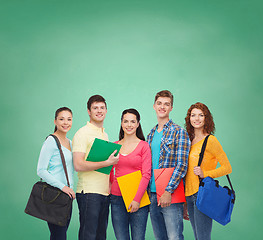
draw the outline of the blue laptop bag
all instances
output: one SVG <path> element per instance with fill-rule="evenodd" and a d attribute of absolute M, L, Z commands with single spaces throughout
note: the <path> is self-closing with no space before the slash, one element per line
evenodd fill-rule
<path fill-rule="evenodd" d="M 235 196 L 234 192 L 227 187 L 220 186 L 218 181 L 210 177 L 205 177 L 200 183 L 196 204 L 197 208 L 202 212 L 219 223 L 225 225 L 231 221 L 231 216 L 234 205 L 235 200 Z"/>
<path fill-rule="evenodd" d="M 226 186 L 223 187 L 219 185 L 219 182 L 210 177 L 208 177 L 201 179 L 198 193 L 196 203 L 197 208 L 203 213 L 216 221 L 221 224 L 225 225 L 231 221 L 231 216 L 233 209 L 235 201 L 235 193 L 232 186 L 230 179 L 228 175 L 226 175 L 231 189 Z M 209 134 L 204 141 L 200 155 L 198 166 L 202 165 L 201 164 L 207 142 Z"/>

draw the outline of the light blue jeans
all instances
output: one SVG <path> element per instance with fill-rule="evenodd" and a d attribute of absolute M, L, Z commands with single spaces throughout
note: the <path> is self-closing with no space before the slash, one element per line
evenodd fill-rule
<path fill-rule="evenodd" d="M 196 240 L 211 240 L 212 224 L 212 219 L 206 215 L 199 211 L 196 205 L 197 193 L 193 194 L 193 195 L 186 197 L 188 211 L 190 220 L 194 234 Z"/>
<path fill-rule="evenodd" d="M 150 208 L 150 216 L 154 234 L 156 239 L 159 240 L 182 240 L 184 239 L 183 232 L 183 203 L 176 203 L 172 204 L 168 207 L 163 208 L 159 206 L 158 207 L 156 193 L 151 192 L 151 196 L 150 199 L 151 203 Z"/>
<path fill-rule="evenodd" d="M 139 210 L 133 213 L 131 213 L 127 212 L 122 196 L 118 196 L 112 195 L 110 196 L 111 208 L 111 212 L 112 222 L 114 230 L 115 235 L 117 240 L 128 240 L 130 239 L 130 235 L 129 226 L 131 229 L 131 238 L 134 240 L 143 240 L 145 239 L 145 235 L 148 216 L 149 210 L 149 206 L 144 206 L 146 207 L 139 208 Z"/>

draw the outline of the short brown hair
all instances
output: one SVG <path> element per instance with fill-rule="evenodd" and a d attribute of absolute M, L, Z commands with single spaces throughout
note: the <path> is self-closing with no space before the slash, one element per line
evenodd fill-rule
<path fill-rule="evenodd" d="M 194 129 L 190 122 L 190 119 L 191 113 L 194 108 L 199 109 L 202 111 L 205 116 L 204 132 L 208 134 L 214 134 L 215 130 L 215 125 L 213 119 L 213 117 L 210 111 L 206 105 L 202 103 L 198 102 L 192 105 L 191 105 L 187 112 L 187 115 L 185 119 L 185 126 L 188 134 L 191 141 L 193 140 L 195 136 L 194 133 Z"/>
<path fill-rule="evenodd" d="M 91 107 L 92 103 L 97 102 L 101 102 L 105 103 L 106 109 L 107 107 L 106 100 L 100 95 L 94 95 L 90 97 L 87 103 L 87 109 L 90 110 L 91 110 Z"/>
<path fill-rule="evenodd" d="M 170 98 L 172 107 L 173 105 L 173 97 L 172 93 L 168 90 L 163 90 L 159 92 L 158 92 L 155 97 L 155 101 L 153 102 L 156 102 L 159 97 L 166 97 Z"/>

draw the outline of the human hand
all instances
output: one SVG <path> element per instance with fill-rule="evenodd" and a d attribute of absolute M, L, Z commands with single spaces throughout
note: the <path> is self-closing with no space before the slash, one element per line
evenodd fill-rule
<path fill-rule="evenodd" d="M 166 191 L 165 191 L 161 197 L 160 197 L 159 201 L 158 206 L 165 207 L 167 207 L 171 205 L 171 193 Z"/>
<path fill-rule="evenodd" d="M 75 199 L 75 193 L 72 189 L 67 186 L 64 186 L 62 189 L 62 191 L 69 195 L 69 197 Z"/>
<path fill-rule="evenodd" d="M 139 202 L 133 200 L 129 206 L 128 209 L 130 210 L 130 214 L 131 213 L 138 211 L 140 204 L 141 203 L 137 203 Z"/>
<path fill-rule="evenodd" d="M 202 170 L 201 167 L 196 167 L 198 166 L 194 167 L 194 174 L 200 177 L 200 178 L 204 178 L 204 175 Z"/>
<path fill-rule="evenodd" d="M 184 202 L 183 215 L 183 219 L 185 220 L 189 220 L 189 216 L 187 208 L 187 204 L 185 203 Z"/>
<path fill-rule="evenodd" d="M 114 154 L 118 151 L 116 149 L 109 157 L 105 162 L 109 165 L 108 166 L 117 164 L 119 160 L 119 153 L 115 158 Z"/>

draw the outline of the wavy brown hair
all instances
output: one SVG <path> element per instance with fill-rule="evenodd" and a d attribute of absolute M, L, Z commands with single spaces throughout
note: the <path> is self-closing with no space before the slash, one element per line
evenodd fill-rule
<path fill-rule="evenodd" d="M 187 116 L 185 118 L 185 126 L 188 133 L 189 137 L 191 141 L 194 139 L 194 127 L 191 125 L 190 120 L 191 113 L 194 108 L 199 109 L 204 113 L 205 117 L 204 132 L 210 134 L 214 134 L 215 130 L 215 125 L 213 119 L 213 117 L 210 111 L 206 105 L 202 103 L 198 102 L 192 105 L 191 105 L 187 112 Z"/>

